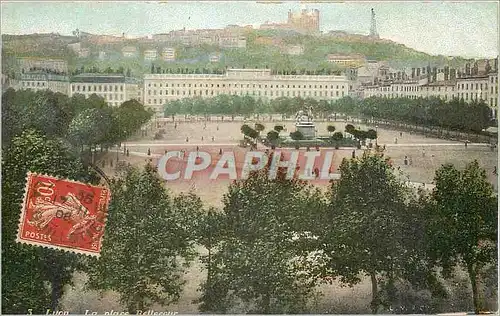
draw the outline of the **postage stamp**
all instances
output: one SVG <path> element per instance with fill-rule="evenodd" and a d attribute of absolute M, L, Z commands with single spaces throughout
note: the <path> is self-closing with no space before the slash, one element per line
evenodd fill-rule
<path fill-rule="evenodd" d="M 96 186 L 70 180 L 28 172 L 24 200 L 22 206 L 20 222 L 16 241 L 21 243 L 57 249 L 94 256 L 99 256 L 101 249 L 110 196 L 110 192 L 108 188 Z"/>

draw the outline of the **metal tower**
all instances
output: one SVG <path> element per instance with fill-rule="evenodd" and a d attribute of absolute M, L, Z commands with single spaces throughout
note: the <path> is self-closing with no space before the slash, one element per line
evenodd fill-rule
<path fill-rule="evenodd" d="M 374 9 L 372 7 L 371 12 L 371 22 L 370 33 L 370 37 L 379 39 L 379 35 L 376 28 L 376 22 Z"/>

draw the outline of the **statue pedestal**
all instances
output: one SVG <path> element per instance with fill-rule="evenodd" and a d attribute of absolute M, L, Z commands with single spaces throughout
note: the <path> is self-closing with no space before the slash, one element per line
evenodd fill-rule
<path fill-rule="evenodd" d="M 300 132 L 301 132 L 304 137 L 304 139 L 314 139 L 315 137 L 315 125 L 311 122 L 297 122 L 296 125 L 296 130 Z"/>

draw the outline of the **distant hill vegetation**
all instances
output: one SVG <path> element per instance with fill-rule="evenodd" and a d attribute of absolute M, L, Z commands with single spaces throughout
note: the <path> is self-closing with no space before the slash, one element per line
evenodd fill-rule
<path fill-rule="evenodd" d="M 15 58 L 31 56 L 38 57 L 63 58 L 68 60 L 70 69 L 93 68 L 103 69 L 114 68 L 130 69 L 133 75 L 139 76 L 150 71 L 152 63 L 164 69 L 186 68 L 190 70 L 201 69 L 250 68 L 270 68 L 278 71 L 299 72 L 309 71 L 320 72 L 331 72 L 341 70 L 341 66 L 327 62 L 326 56 L 333 53 L 348 54 L 356 53 L 364 55 L 368 60 L 387 61 L 392 67 L 420 67 L 428 64 L 439 65 L 449 64 L 451 66 L 462 63 L 464 59 L 458 58 L 451 59 L 444 56 L 433 56 L 385 39 L 374 40 L 366 36 L 339 31 L 335 31 L 319 36 L 303 35 L 288 31 L 270 30 L 254 30 L 246 33 L 247 49 L 235 49 L 223 48 L 213 45 L 185 46 L 179 43 L 167 44 L 146 39 L 130 39 L 102 36 L 103 41 L 96 41 L 99 35 L 80 39 L 82 47 L 90 49 L 90 57 L 78 58 L 77 54 L 68 48 L 68 44 L 77 42 L 78 38 L 74 36 L 63 36 L 56 34 L 2 35 L 2 57 L 4 73 L 15 69 Z M 160 49 L 167 46 L 174 47 L 176 51 L 176 62 L 152 61 L 144 61 L 142 53 L 145 49 Z M 134 58 L 122 58 L 121 49 L 126 46 L 136 46 L 139 55 Z M 292 46 L 303 46 L 303 54 L 293 55 L 286 53 L 286 48 Z M 210 62 L 208 58 L 212 53 L 222 56 L 218 62 Z M 100 51 L 106 52 L 106 58 L 98 58 Z M 106 42 L 107 37 L 112 40 Z"/>

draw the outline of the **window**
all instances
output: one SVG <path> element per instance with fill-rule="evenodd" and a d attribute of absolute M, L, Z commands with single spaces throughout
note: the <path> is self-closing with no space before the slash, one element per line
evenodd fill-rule
<path fill-rule="evenodd" d="M 162 95 L 162 90 L 159 90 L 159 95 Z"/>
<path fill-rule="evenodd" d="M 93 87 L 93 91 L 96 91 L 97 88 L 98 87 L 94 85 Z"/>
<path fill-rule="evenodd" d="M 119 91 L 118 90 L 118 86 L 116 84 L 115 86 L 115 92 Z"/>
<path fill-rule="evenodd" d="M 339 91 L 336 91 L 336 95 L 338 98 L 339 94 Z"/>
<path fill-rule="evenodd" d="M 99 92 L 103 91 L 102 90 L 102 86 L 100 84 L 99 86 Z"/>

